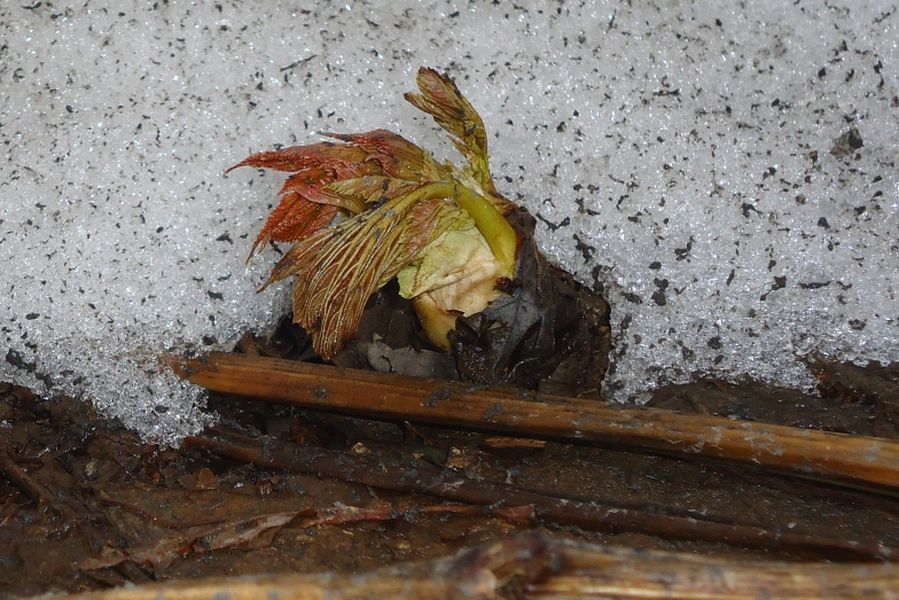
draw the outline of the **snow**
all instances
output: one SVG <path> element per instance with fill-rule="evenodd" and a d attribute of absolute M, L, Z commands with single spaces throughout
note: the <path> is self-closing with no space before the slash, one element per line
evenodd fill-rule
<path fill-rule="evenodd" d="M 647 0 L 630 5 L 617 2 L 531 2 L 511 3 L 392 2 L 242 3 L 8 3 L 0 7 L 0 140 L 7 158 L 0 162 L 0 331 L 7 347 L 0 365 L 0 380 L 80 395 L 150 439 L 171 443 L 215 418 L 203 409 L 202 393 L 169 376 L 157 359 L 163 352 L 228 348 L 244 330 L 266 331 L 286 309 L 289 284 L 256 293 L 276 253 L 243 265 L 250 245 L 275 198 L 281 176 L 247 169 L 223 176 L 224 169 L 253 151 L 315 140 L 315 131 L 363 131 L 386 126 L 447 157 L 452 149 L 431 121 L 401 100 L 420 64 L 447 70 L 481 113 L 491 135 L 493 171 L 501 191 L 539 216 L 538 240 L 547 253 L 585 282 L 603 289 L 612 303 L 617 346 L 607 393 L 615 399 L 641 401 L 649 388 L 702 373 L 735 379 L 745 376 L 805 388 L 813 383 L 802 358 L 812 352 L 851 361 L 899 360 L 899 240 L 899 13 L 896 2 L 755 2 L 748 11 L 731 2 Z"/>

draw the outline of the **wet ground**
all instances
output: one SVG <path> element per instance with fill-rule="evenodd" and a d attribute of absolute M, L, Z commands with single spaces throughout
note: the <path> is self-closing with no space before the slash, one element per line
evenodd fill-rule
<path fill-rule="evenodd" d="M 145 444 L 115 423 L 97 418 L 86 405 L 70 399 L 38 400 L 26 389 L 4 384 L 0 390 L 0 418 L 5 424 L 0 459 L 0 592 L 6 596 L 82 590 L 176 578 L 268 572 L 356 571 L 404 561 L 436 557 L 523 531 L 542 530 L 573 539 L 646 548 L 675 549 L 733 557 L 871 559 L 877 548 L 899 546 L 899 499 L 792 479 L 741 466 L 687 460 L 601 448 L 522 440 L 325 414 L 213 396 L 209 405 L 223 416 L 220 426 L 199 439 L 253 448 L 267 456 L 319 455 L 319 466 L 267 469 L 202 448 L 164 449 Z M 652 403 L 658 407 L 896 438 L 899 368 L 816 364 L 823 394 L 820 398 L 748 383 L 737 385 L 711 381 L 659 390 Z M 392 482 L 437 480 L 445 474 L 464 475 L 471 502 L 449 499 L 435 486 L 432 493 L 414 493 L 417 484 L 396 485 Z M 282 344 L 246 338 L 242 348 L 269 351 Z M 543 505 L 591 507 L 591 511 L 535 510 Z M 379 473 L 384 487 L 371 485 L 370 474 Z M 857 541 L 862 552 L 847 551 L 846 541 Z M 605 509 L 628 519 L 602 519 Z"/>

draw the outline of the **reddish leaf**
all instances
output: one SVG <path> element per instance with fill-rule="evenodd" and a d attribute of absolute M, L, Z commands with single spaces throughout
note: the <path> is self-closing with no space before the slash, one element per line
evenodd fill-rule
<path fill-rule="evenodd" d="M 347 134 L 325 133 L 323 135 L 347 142 L 365 150 L 368 154 L 368 160 L 376 161 L 387 176 L 403 179 L 420 181 L 440 179 L 446 169 L 437 164 L 429 154 L 418 146 L 399 135 L 385 129 L 380 129 L 358 134 Z"/>
<path fill-rule="evenodd" d="M 328 225 L 338 213 L 339 208 L 333 205 L 310 202 L 297 194 L 291 194 L 283 197 L 280 204 L 269 217 L 265 225 L 256 238 L 250 252 L 250 257 L 261 247 L 270 241 L 294 241 L 302 238 Z"/>
<path fill-rule="evenodd" d="M 273 151 L 267 151 L 254 154 L 226 170 L 226 173 L 243 166 L 247 166 L 284 171 L 298 172 L 316 168 L 320 168 L 332 173 L 334 179 L 354 176 L 362 162 L 366 159 L 365 151 L 354 146 L 324 142 L 305 146 L 294 146 Z"/>

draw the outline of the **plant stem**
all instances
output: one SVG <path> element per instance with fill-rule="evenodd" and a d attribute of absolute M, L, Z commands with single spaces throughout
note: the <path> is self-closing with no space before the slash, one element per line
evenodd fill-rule
<path fill-rule="evenodd" d="M 454 197 L 461 208 L 465 210 L 471 216 L 479 230 L 486 240 L 494 255 L 508 277 L 513 276 L 515 270 L 518 240 L 516 232 L 508 222 L 489 200 L 461 183 L 456 183 L 454 191 Z"/>

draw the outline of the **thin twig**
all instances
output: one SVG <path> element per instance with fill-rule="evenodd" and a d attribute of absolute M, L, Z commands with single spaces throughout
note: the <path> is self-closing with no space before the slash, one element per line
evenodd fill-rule
<path fill-rule="evenodd" d="M 525 437 L 565 440 L 570 443 L 599 443 L 747 463 L 801 477 L 899 496 L 899 442 L 887 439 L 857 436 L 647 408 L 613 408 L 601 402 L 503 389 L 480 389 L 456 383 L 237 354 L 213 353 L 203 358 L 189 360 L 169 359 L 176 371 L 185 379 L 214 391 L 321 410 L 474 429 Z"/>
<path fill-rule="evenodd" d="M 639 532 L 671 539 L 685 539 L 754 547 L 776 547 L 831 557 L 846 556 L 883 559 L 895 550 L 876 541 L 871 542 L 807 535 L 790 531 L 773 530 L 755 526 L 717 522 L 700 518 L 649 512 L 627 507 L 574 500 L 526 490 L 511 485 L 471 479 L 460 473 L 441 468 L 426 462 L 393 457 L 384 451 L 374 455 L 358 455 L 282 442 L 266 437 L 256 440 L 218 428 L 215 435 L 196 436 L 185 439 L 185 445 L 204 448 L 216 454 L 252 463 L 267 468 L 284 469 L 336 478 L 384 489 L 427 495 L 478 505 L 531 505 L 538 520 L 563 526 L 574 525 L 584 529 L 611 532 Z"/>

